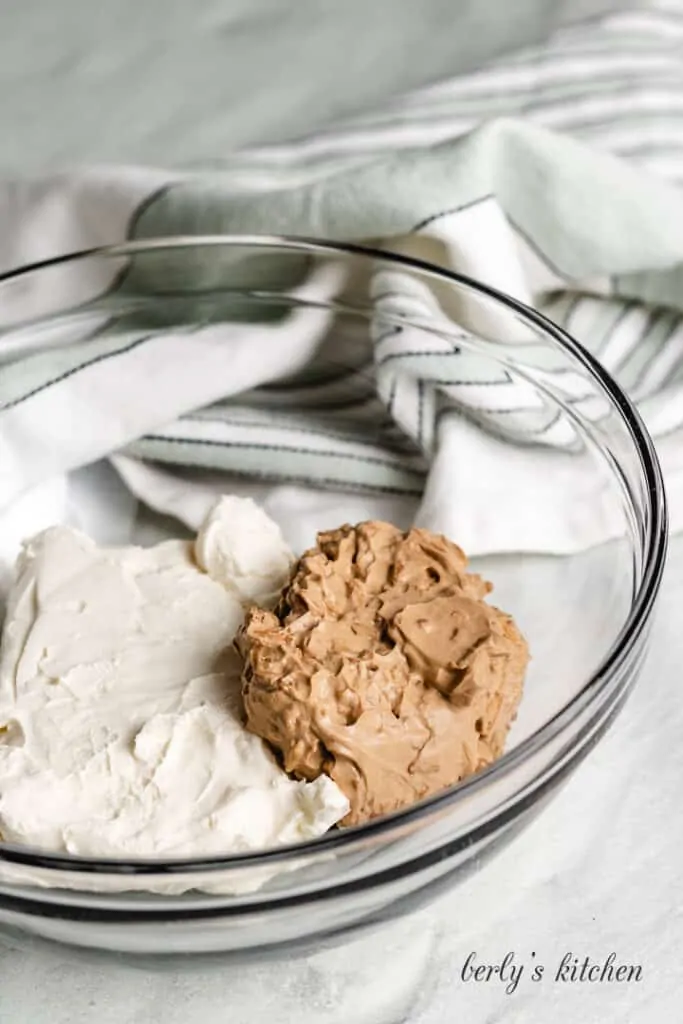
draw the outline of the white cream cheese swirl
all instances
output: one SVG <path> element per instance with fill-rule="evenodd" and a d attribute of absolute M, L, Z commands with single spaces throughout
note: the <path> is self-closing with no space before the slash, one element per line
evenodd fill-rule
<path fill-rule="evenodd" d="M 270 599 L 286 579 L 292 558 L 277 528 L 252 501 L 223 498 L 209 515 L 196 543 L 172 540 L 150 548 L 99 549 L 88 537 L 66 527 L 53 527 L 25 543 L 9 599 L 0 660 L 0 832 L 4 840 L 74 854 L 119 858 L 200 857 L 263 849 L 320 835 L 345 815 L 349 805 L 337 786 L 325 776 L 309 784 L 291 781 L 259 740 L 243 728 L 239 698 L 239 664 L 230 644 L 243 617 L 243 601 Z"/>

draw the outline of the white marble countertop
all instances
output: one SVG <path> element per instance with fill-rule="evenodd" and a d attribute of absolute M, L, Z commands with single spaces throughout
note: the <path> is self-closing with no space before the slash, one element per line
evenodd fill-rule
<path fill-rule="evenodd" d="M 683 605 L 683 539 L 673 541 L 649 660 L 635 691 L 614 727 L 540 818 L 491 864 L 438 908 L 446 922 L 431 951 L 415 947 L 415 957 L 430 957 L 429 975 L 409 1016 L 410 1024 L 517 1024 L 551 1020 L 556 1024 L 643 1024 L 680 1019 L 681 950 L 683 946 L 683 821 L 680 796 L 683 777 L 683 700 L 680 671 L 683 649 L 680 609 Z M 278 1024 L 296 1020 L 297 1000 L 322 1007 L 319 1020 L 329 1020 L 339 974 L 328 983 L 314 964 L 258 966 L 241 970 L 237 979 L 218 969 L 174 974 L 150 974 L 117 966 L 85 967 L 51 954 L 25 951 L 3 945 L 0 949 L 0 1021 L 10 1024 L 205 1024 Z M 619 964 L 640 966 L 640 981 L 574 982 L 554 979 L 564 954 L 602 964 L 611 952 Z M 513 992 L 499 981 L 462 980 L 463 967 L 472 952 L 480 963 L 499 964 L 506 954 L 514 953 L 514 967 L 525 967 Z M 358 1006 L 382 996 L 360 981 L 356 995 Z M 532 980 L 532 966 L 543 963 L 545 971 L 540 983 Z M 365 1015 L 388 1023 L 397 1018 L 378 1012 Z M 260 993 L 257 1007 L 250 1001 L 255 991 Z M 348 984 L 353 985 L 353 969 L 349 967 Z"/>

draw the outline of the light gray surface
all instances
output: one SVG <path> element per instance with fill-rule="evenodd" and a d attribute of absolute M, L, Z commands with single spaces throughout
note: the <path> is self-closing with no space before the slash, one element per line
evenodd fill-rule
<path fill-rule="evenodd" d="M 278 141 L 313 131 L 335 118 L 367 110 L 401 92 L 478 66 L 493 55 L 544 39 L 553 28 L 585 16 L 633 5 L 629 0 L 516 0 L 506 17 L 498 0 L 287 0 L 103 0 L 33 0 L 29 3 L 0 0 L 0 173 L 21 177 L 83 163 L 136 163 L 163 166 L 220 160 L 241 146 Z"/>
<path fill-rule="evenodd" d="M 683 538 L 673 541 L 650 658 L 638 686 L 615 726 L 537 822 L 478 876 L 438 905 L 440 934 L 415 933 L 408 945 L 401 934 L 394 935 L 393 976 L 410 985 L 406 972 L 428 966 L 418 1001 L 409 1018 L 411 1024 L 516 1024 L 552 1020 L 558 1024 L 642 1024 L 679 1019 L 683 920 L 683 825 L 679 791 L 683 772 L 683 702 L 680 689 L 680 665 L 683 654 L 680 608 L 683 601 Z M 330 984 L 318 964 L 248 968 L 235 977 L 219 970 L 164 975 L 64 963 L 60 957 L 22 951 L 0 947 L 0 1021 L 10 1024 L 172 1024 L 225 1024 L 278 1024 L 296 1021 L 296 1004 L 319 1009 L 321 1021 L 340 999 L 338 971 Z M 641 982 L 562 984 L 551 976 L 565 952 L 599 961 L 615 951 L 618 962 L 642 965 Z M 463 983 L 459 973 L 470 952 L 493 963 L 511 950 L 526 968 L 515 992 L 506 995 L 500 982 Z M 397 985 L 351 952 L 348 964 L 362 975 L 346 974 L 353 1001 L 366 1020 L 391 1021 L 376 1008 L 382 1000 L 382 985 Z M 531 963 L 545 963 L 547 975 L 539 985 L 530 982 Z"/>

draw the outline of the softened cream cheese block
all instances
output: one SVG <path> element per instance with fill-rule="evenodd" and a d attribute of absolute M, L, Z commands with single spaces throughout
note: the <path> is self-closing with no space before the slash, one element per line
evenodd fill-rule
<path fill-rule="evenodd" d="M 199 531 L 195 545 L 195 556 L 200 567 L 211 577 L 232 592 L 242 603 L 266 605 L 275 601 L 283 585 L 288 578 L 294 561 L 293 554 L 285 543 L 278 525 L 252 500 L 231 496 L 224 496 L 211 509 Z"/>
<path fill-rule="evenodd" d="M 276 525 L 250 500 L 226 498 L 211 511 L 195 543 L 173 540 L 148 548 L 103 549 L 70 527 L 53 527 L 25 543 L 9 599 L 0 660 L 0 831 L 4 840 L 72 854 L 113 858 L 201 857 L 257 850 L 319 836 L 347 813 L 349 803 L 333 781 L 323 776 L 311 783 L 290 781 L 259 738 L 244 730 L 239 689 L 240 664 L 231 644 L 244 615 L 243 603 L 271 598 L 285 581 L 292 559 Z"/>

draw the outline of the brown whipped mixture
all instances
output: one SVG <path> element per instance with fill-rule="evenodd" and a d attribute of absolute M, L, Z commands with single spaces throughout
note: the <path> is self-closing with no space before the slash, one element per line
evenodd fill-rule
<path fill-rule="evenodd" d="M 456 544 L 419 528 L 403 533 L 388 523 L 371 521 L 319 534 L 317 546 L 302 555 L 274 613 L 252 606 L 236 641 L 244 660 L 243 691 L 248 727 L 279 751 L 286 771 L 308 781 L 326 772 L 350 799 L 351 809 L 343 824 L 355 824 L 398 809 L 454 783 L 499 757 L 521 696 L 529 649 L 511 618 L 483 601 L 492 585 L 466 571 L 467 558 Z"/>

